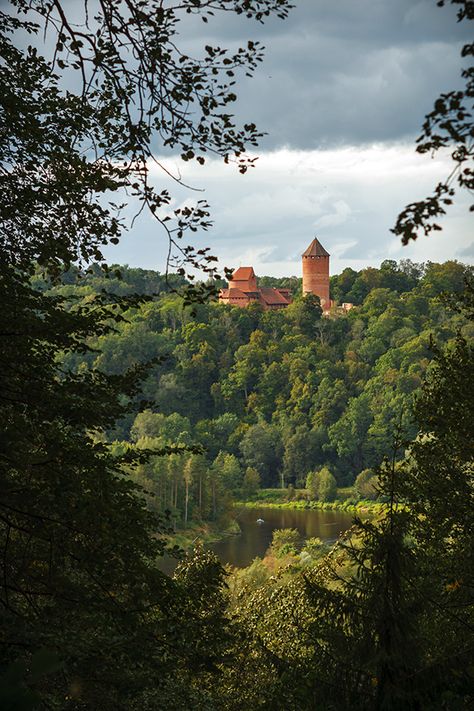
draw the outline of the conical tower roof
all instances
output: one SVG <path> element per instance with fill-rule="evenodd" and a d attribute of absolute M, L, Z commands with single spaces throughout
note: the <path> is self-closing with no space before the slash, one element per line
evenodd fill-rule
<path fill-rule="evenodd" d="M 330 255 L 320 243 L 317 238 L 314 238 L 308 247 L 301 256 L 304 257 L 311 257 L 319 256 L 317 257 L 325 256 L 329 257 Z"/>

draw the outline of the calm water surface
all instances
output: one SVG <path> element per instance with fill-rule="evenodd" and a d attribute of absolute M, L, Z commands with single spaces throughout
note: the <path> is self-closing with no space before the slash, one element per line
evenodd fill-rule
<path fill-rule="evenodd" d="M 338 538 L 340 533 L 348 529 L 352 523 L 352 514 L 336 511 L 299 510 L 239 507 L 236 517 L 241 529 L 241 535 L 227 537 L 211 546 L 223 564 L 228 563 L 237 567 L 247 567 L 256 556 L 263 557 L 271 542 L 274 529 L 293 528 L 298 530 L 301 536 L 301 542 L 310 537 L 319 537 L 322 541 L 333 542 Z M 262 524 L 257 523 L 257 519 L 264 519 Z"/>
<path fill-rule="evenodd" d="M 336 511 L 272 509 L 268 508 L 251 508 L 239 507 L 236 511 L 236 517 L 241 529 L 241 534 L 228 536 L 224 539 L 209 546 L 217 555 L 223 564 L 229 564 L 240 568 L 248 566 L 256 556 L 263 557 L 271 543 L 274 529 L 293 528 L 298 530 L 301 536 L 301 542 L 310 537 L 319 537 L 322 541 L 329 542 L 335 541 L 340 533 L 348 529 L 352 523 L 352 514 Z M 176 564 L 176 560 L 165 556 L 160 563 L 160 567 L 166 574 L 172 574 Z M 263 523 L 257 523 L 257 519 L 263 519 Z"/>

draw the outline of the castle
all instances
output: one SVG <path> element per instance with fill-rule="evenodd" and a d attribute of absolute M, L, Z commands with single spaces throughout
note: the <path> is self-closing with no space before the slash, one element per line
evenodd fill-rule
<path fill-rule="evenodd" d="M 229 288 L 220 290 L 219 301 L 236 306 L 245 307 L 254 302 L 260 303 L 265 310 L 286 308 L 291 302 L 292 298 L 289 290 L 266 287 L 258 287 L 256 276 L 252 267 L 239 267 L 233 274 L 229 282 Z"/>
<path fill-rule="evenodd" d="M 308 247 L 302 254 L 302 270 L 303 280 L 302 289 L 303 295 L 312 294 L 319 296 L 323 309 L 330 307 L 329 276 L 329 267 L 330 255 L 315 237 Z"/>
<path fill-rule="evenodd" d="M 240 307 L 245 307 L 252 303 L 260 303 L 265 310 L 271 310 L 285 308 L 292 302 L 291 292 L 287 289 L 264 287 L 258 287 L 256 276 L 252 267 L 239 267 L 233 274 L 227 289 L 221 289 L 218 301 Z M 330 255 L 315 237 L 302 255 L 303 295 L 312 294 L 319 297 L 323 311 L 326 315 L 336 303 L 330 299 L 329 266 Z M 345 311 L 350 309 L 353 304 L 343 304 L 342 307 Z"/>

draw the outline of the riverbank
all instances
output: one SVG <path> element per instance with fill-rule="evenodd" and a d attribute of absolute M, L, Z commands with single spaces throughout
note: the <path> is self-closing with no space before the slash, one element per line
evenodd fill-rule
<path fill-rule="evenodd" d="M 350 512 L 295 509 L 291 510 L 275 507 L 250 507 L 240 506 L 235 509 L 235 515 L 239 524 L 239 536 L 225 528 L 225 531 L 208 530 L 207 526 L 196 525 L 178 533 L 178 538 L 170 540 L 170 545 L 180 545 L 182 551 L 186 548 L 190 551 L 199 541 L 214 553 L 223 565 L 227 565 L 242 570 L 253 564 L 256 559 L 262 561 L 266 558 L 265 570 L 275 570 L 282 563 L 289 564 L 289 558 L 277 556 L 278 561 L 267 565 L 269 556 L 274 555 L 274 551 L 269 554 L 275 532 L 279 530 L 297 532 L 297 537 L 293 542 L 296 546 L 297 557 L 291 560 L 294 565 L 300 565 L 299 552 L 307 546 L 307 540 L 312 548 L 311 556 L 315 555 L 319 558 L 322 553 L 330 548 L 341 534 L 352 526 L 353 516 Z M 163 556 L 158 563 L 161 570 L 168 575 L 172 576 L 179 560 L 172 554 Z M 232 526 L 231 531 L 237 532 L 236 528 Z M 305 558 L 305 566 L 309 559 Z"/>
<path fill-rule="evenodd" d="M 307 500 L 305 490 L 295 490 L 295 497 L 288 501 L 288 492 L 284 489 L 262 489 L 253 496 L 234 502 L 235 507 L 280 509 L 338 511 L 362 515 L 368 513 L 375 515 L 384 510 L 386 505 L 381 502 L 362 499 L 356 502 L 352 497 L 353 491 L 351 487 L 338 490 L 338 496 L 334 501 L 330 502 Z"/>
<path fill-rule="evenodd" d="M 288 491 L 284 489 L 262 489 L 252 496 L 234 502 L 235 509 L 243 508 L 254 509 L 264 508 L 268 509 L 301 510 L 338 511 L 360 516 L 375 516 L 385 509 L 385 504 L 376 501 L 364 500 L 354 501 L 355 495 L 352 487 L 338 488 L 337 498 L 331 502 L 312 501 L 307 499 L 306 490 L 302 489 L 294 491 L 294 498 L 288 500 Z M 225 529 L 218 529 L 210 523 L 196 522 L 191 522 L 188 528 L 178 530 L 168 538 L 170 546 L 177 546 L 184 550 L 188 550 L 199 542 L 205 545 L 217 543 L 231 537 L 239 535 L 241 532 L 238 520 L 234 519 Z"/>
<path fill-rule="evenodd" d="M 206 544 L 210 544 L 218 542 L 230 536 L 235 536 L 240 534 L 240 526 L 234 518 L 225 529 L 217 529 L 209 523 L 191 523 L 188 528 L 179 530 L 169 536 L 169 542 L 170 546 L 177 546 L 183 550 L 187 550 L 198 543 Z"/>

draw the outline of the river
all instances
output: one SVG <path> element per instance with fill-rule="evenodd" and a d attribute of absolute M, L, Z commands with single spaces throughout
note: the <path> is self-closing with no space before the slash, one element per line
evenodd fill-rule
<path fill-rule="evenodd" d="M 237 567 L 247 567 L 256 556 L 263 557 L 272 540 L 273 530 L 287 528 L 297 529 L 301 536 L 301 542 L 310 537 L 318 537 L 325 542 L 332 542 L 336 540 L 340 533 L 348 529 L 352 523 L 352 515 L 345 512 L 308 509 L 297 509 L 249 508 L 242 507 L 238 509 L 237 519 L 241 529 L 241 535 L 227 537 L 211 546 L 218 556 L 222 563 L 229 563 Z M 257 519 L 262 519 L 264 523 L 257 523 Z"/>
<path fill-rule="evenodd" d="M 352 523 L 352 514 L 339 511 L 326 511 L 310 509 L 247 508 L 239 506 L 236 517 L 241 529 L 241 534 L 228 536 L 220 541 L 209 546 L 217 555 L 223 564 L 229 564 L 240 568 L 248 566 L 256 556 L 263 557 L 271 542 L 274 529 L 293 528 L 298 530 L 301 536 L 301 542 L 308 538 L 318 537 L 325 542 L 332 542 L 336 540 L 340 533 L 348 529 Z M 171 573 L 177 563 L 171 559 L 164 559 L 160 567 L 166 573 Z M 264 523 L 257 523 L 257 519 L 262 519 Z"/>

